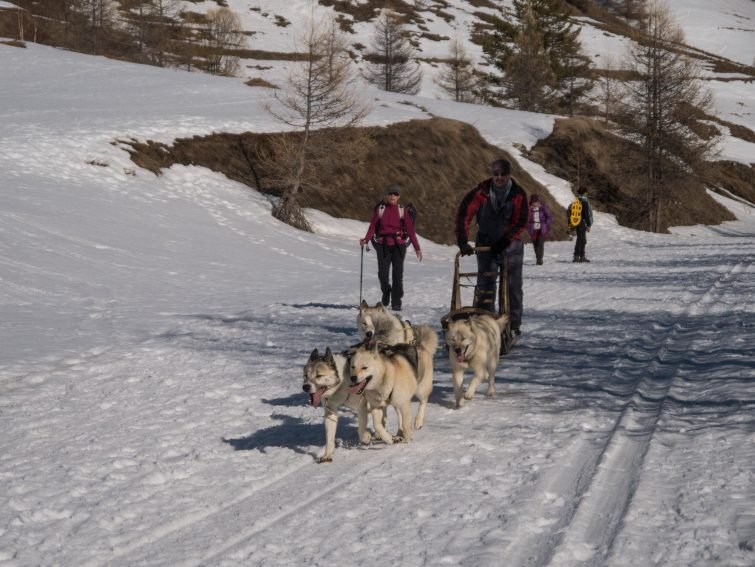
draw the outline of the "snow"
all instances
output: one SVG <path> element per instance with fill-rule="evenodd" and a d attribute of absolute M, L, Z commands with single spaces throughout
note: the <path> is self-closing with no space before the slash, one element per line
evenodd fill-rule
<path fill-rule="evenodd" d="M 548 242 L 544 266 L 535 266 L 531 248 L 526 249 L 524 338 L 498 366 L 496 398 L 477 397 L 460 410 L 454 409 L 449 363 L 441 349 L 435 357 L 435 384 L 424 427 L 410 444 L 359 446 L 354 415 L 343 412 L 333 464 L 316 464 L 324 443 L 321 408 L 310 408 L 301 389 L 301 370 L 313 348 L 343 348 L 357 341 L 355 320 L 363 266 L 363 294 L 371 303 L 379 299 L 374 251 L 361 256 L 357 243 L 367 224 L 308 211 L 317 234 L 300 233 L 271 219 L 268 198 L 201 167 L 175 166 L 159 177 L 132 164 L 121 140 L 160 140 L 212 132 L 278 129 L 261 107 L 266 92 L 229 79 L 122 63 L 30 45 L 25 49 L 0 47 L 0 339 L 0 565 L 578 565 L 611 566 L 640 565 L 751 566 L 755 561 L 755 427 L 755 215 L 752 208 L 716 195 L 739 219 L 719 226 L 679 228 L 664 236 L 628 230 L 600 212 L 588 240 L 589 265 L 571 263 L 572 242 Z M 462 119 L 476 126 L 489 141 L 518 154 L 514 143 L 528 147 L 551 130 L 553 117 L 371 91 L 373 125 L 433 115 Z M 454 249 L 421 239 L 425 260 L 406 259 L 406 317 L 436 327 L 449 306 Z M 526 160 L 521 162 L 563 205 L 569 201 L 569 185 Z"/>
<path fill-rule="evenodd" d="M 688 44 L 707 52 L 750 66 L 755 65 L 755 53 L 752 48 L 755 43 L 755 11 L 751 0 L 718 0 L 713 7 L 707 0 L 667 0 L 674 20 L 683 30 Z"/>

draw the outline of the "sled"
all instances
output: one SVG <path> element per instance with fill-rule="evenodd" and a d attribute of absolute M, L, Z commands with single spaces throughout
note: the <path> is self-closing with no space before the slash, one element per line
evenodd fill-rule
<path fill-rule="evenodd" d="M 473 315 L 485 314 L 492 315 L 497 318 L 501 316 L 510 314 L 508 287 L 508 259 L 504 254 L 504 260 L 498 271 L 484 274 L 485 275 L 496 275 L 497 281 L 498 311 L 494 312 L 478 307 L 470 306 L 463 306 L 462 287 L 475 287 L 475 294 L 473 305 L 477 303 L 477 293 L 476 282 L 479 272 L 461 272 L 460 262 L 461 258 L 461 252 L 457 252 L 455 259 L 450 311 L 441 318 L 441 325 L 445 333 L 449 322 L 468 318 Z M 508 354 L 515 340 L 514 334 L 509 321 L 505 326 L 501 334 L 501 354 Z M 489 246 L 478 246 L 474 248 L 475 252 L 489 250 Z"/>

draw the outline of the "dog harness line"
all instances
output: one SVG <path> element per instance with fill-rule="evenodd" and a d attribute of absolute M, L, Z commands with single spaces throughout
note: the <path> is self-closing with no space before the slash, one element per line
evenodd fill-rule
<path fill-rule="evenodd" d="M 412 344 L 416 343 L 416 335 L 410 342 L 410 333 L 414 336 L 410 322 L 403 320 L 401 320 L 402 329 L 404 333 L 404 343 Z"/>

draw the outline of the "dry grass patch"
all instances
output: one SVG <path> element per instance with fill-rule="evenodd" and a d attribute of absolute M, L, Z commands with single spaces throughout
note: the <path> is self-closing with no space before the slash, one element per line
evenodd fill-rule
<path fill-rule="evenodd" d="M 278 89 L 278 87 L 269 82 L 264 79 L 257 77 L 253 77 L 246 81 L 245 80 L 245 84 L 251 87 L 257 87 Z"/>
<path fill-rule="evenodd" d="M 621 225 L 647 231 L 648 223 L 648 205 L 641 172 L 642 148 L 605 129 L 601 123 L 588 119 L 557 119 L 551 135 L 537 143 L 529 153 L 529 157 L 544 166 L 547 171 L 570 181 L 575 189 L 579 186 L 588 188 L 591 202 L 597 210 L 614 214 Z M 660 223 L 662 231 L 667 231 L 669 227 L 702 224 L 714 225 L 734 218 L 730 212 L 705 193 L 706 182 L 699 173 L 677 173 L 673 178 L 669 176 L 664 188 L 664 197 Z M 667 163 L 669 172 L 673 170 L 673 166 Z"/>
<path fill-rule="evenodd" d="M 489 163 L 499 157 L 509 157 L 513 164 L 514 176 L 529 193 L 536 192 L 556 212 L 552 237 L 559 239 L 566 238 L 565 217 L 559 213 L 560 208 L 543 187 L 533 179 L 506 153 L 486 142 L 475 128 L 465 123 L 446 119 L 435 118 L 427 120 L 415 120 L 372 129 L 374 145 L 361 168 L 355 169 L 346 164 L 334 162 L 332 166 L 321 171 L 323 185 L 330 188 L 326 191 L 304 190 L 300 195 L 301 205 L 321 210 L 336 217 L 368 221 L 374 206 L 390 183 L 397 182 L 402 186 L 402 203 L 413 202 L 418 210 L 418 232 L 424 237 L 437 242 L 451 244 L 455 242 L 453 231 L 456 209 L 463 195 L 486 177 Z M 282 189 L 268 186 L 263 164 L 255 156 L 270 149 L 270 137 L 285 134 L 220 134 L 176 140 L 172 146 L 151 142 L 126 141 L 134 163 L 157 174 L 173 164 L 198 165 L 223 173 L 230 178 L 272 195 L 280 195 Z"/>
<path fill-rule="evenodd" d="M 277 52 L 261 50 L 243 49 L 237 50 L 228 50 L 228 53 L 244 59 L 265 60 L 298 61 L 307 61 L 307 55 L 303 53 L 289 52 Z"/>
<path fill-rule="evenodd" d="M 384 6 L 384 2 L 372 1 L 365 3 L 367 4 L 354 3 L 349 0 L 319 0 L 320 5 L 328 7 L 332 7 L 338 12 L 351 16 L 355 21 L 362 22 L 367 22 L 372 20 Z"/>
<path fill-rule="evenodd" d="M 497 10 L 498 6 L 489 0 L 468 0 L 468 4 L 470 4 L 474 8 L 487 8 Z"/>
<path fill-rule="evenodd" d="M 737 162 L 721 160 L 710 164 L 705 174 L 706 182 L 716 189 L 721 188 L 727 191 L 731 194 L 752 206 L 755 206 L 755 164 L 748 165 Z"/>

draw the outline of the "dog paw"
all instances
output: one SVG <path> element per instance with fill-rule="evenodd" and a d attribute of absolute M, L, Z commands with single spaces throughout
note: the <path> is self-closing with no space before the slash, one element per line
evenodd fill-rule
<path fill-rule="evenodd" d="M 461 399 L 456 400 L 456 408 L 459 409 L 463 407 L 465 402 L 465 399 L 463 398 L 459 398 Z"/>
<path fill-rule="evenodd" d="M 472 400 L 473 396 L 474 395 L 468 392 L 464 394 L 464 399 L 467 400 Z"/>
<path fill-rule="evenodd" d="M 318 462 L 321 464 L 326 463 L 331 463 L 333 460 L 332 456 L 322 456 L 319 460 Z"/>
<path fill-rule="evenodd" d="M 409 439 L 405 437 L 400 435 L 397 435 L 392 438 L 393 443 L 405 443 L 409 441 Z"/>
<path fill-rule="evenodd" d="M 495 390 L 488 390 L 486 394 L 486 397 L 489 398 L 493 398 L 495 395 Z"/>
<path fill-rule="evenodd" d="M 370 432 L 366 432 L 360 435 L 360 442 L 363 444 L 370 444 L 372 440 L 372 435 Z"/>
<path fill-rule="evenodd" d="M 418 420 L 415 420 L 414 428 L 417 430 L 421 429 L 423 425 L 423 422 Z"/>

